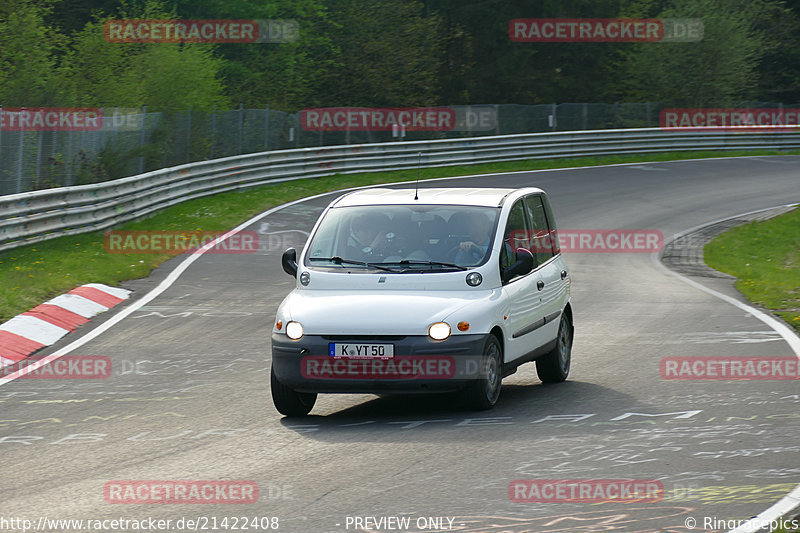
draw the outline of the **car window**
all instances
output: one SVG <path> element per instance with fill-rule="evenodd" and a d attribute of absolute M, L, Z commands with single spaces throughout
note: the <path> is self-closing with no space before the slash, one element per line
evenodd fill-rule
<path fill-rule="evenodd" d="M 550 227 L 544 204 L 541 195 L 532 195 L 525 198 L 525 204 L 529 220 L 532 226 L 530 236 L 530 249 L 536 260 L 537 265 L 544 263 L 555 255 L 553 240 L 555 236 L 554 229 Z"/>
<path fill-rule="evenodd" d="M 403 269 L 411 268 L 407 263 L 414 263 L 413 267 L 422 271 L 430 271 L 434 265 L 423 266 L 423 262 L 451 263 L 466 267 L 477 266 L 488 259 L 500 209 L 487 207 L 442 205 L 345 206 L 331 209 L 324 217 L 310 242 L 305 264 L 321 267 L 331 267 L 337 264 L 336 258 L 353 261 L 383 264 L 396 264 L 404 262 Z"/>
<path fill-rule="evenodd" d="M 501 271 L 510 266 L 515 262 L 515 251 L 519 248 L 530 248 L 530 228 L 526 218 L 524 202 L 520 199 L 511 208 L 506 226 L 503 235 L 503 245 L 500 252 L 500 267 Z"/>

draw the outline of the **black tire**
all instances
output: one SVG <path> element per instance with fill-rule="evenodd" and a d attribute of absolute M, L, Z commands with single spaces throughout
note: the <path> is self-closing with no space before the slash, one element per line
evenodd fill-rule
<path fill-rule="evenodd" d="M 299 417 L 307 415 L 312 409 L 315 403 L 317 397 L 317 393 L 304 393 L 298 392 L 285 385 L 278 380 L 273 369 L 271 369 L 270 382 L 271 380 L 271 391 L 273 402 L 277 410 L 282 414 L 288 417 Z"/>
<path fill-rule="evenodd" d="M 475 410 L 484 410 L 491 409 L 496 403 L 499 397 L 502 384 L 503 364 L 502 349 L 498 340 L 494 335 L 490 334 L 485 344 L 480 368 L 481 376 L 467 387 L 464 392 L 466 405 Z"/>
<path fill-rule="evenodd" d="M 552 351 L 536 360 L 537 373 L 542 382 L 549 383 L 556 383 L 565 381 L 569 373 L 571 362 L 571 354 L 573 331 L 571 323 L 566 314 L 562 314 L 556 341 L 556 345 Z"/>

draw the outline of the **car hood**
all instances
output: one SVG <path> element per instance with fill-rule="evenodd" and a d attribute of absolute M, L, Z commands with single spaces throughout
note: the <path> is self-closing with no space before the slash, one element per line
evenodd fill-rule
<path fill-rule="evenodd" d="M 479 309 L 486 309 L 487 304 L 480 305 L 479 301 L 493 298 L 494 291 L 482 290 L 457 296 L 451 291 L 428 291 L 424 294 L 408 291 L 392 291 L 384 292 L 366 291 L 296 290 L 287 295 L 279 311 L 279 318 L 301 322 L 307 335 L 427 335 L 428 327 L 433 323 L 449 319 L 451 315 L 468 306 L 475 306 Z M 470 318 L 465 312 L 463 317 L 457 315 L 452 317 L 451 327 L 457 335 L 456 322 Z"/>

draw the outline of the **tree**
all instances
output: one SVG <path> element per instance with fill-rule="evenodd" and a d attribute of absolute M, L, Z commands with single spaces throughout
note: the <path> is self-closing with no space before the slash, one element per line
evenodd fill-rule
<path fill-rule="evenodd" d="M 327 105 L 368 106 L 417 106 L 437 104 L 439 88 L 438 77 L 443 50 L 439 17 L 434 15 L 425 16 L 422 4 L 416 1 L 400 0 L 332 0 L 330 4 L 331 18 L 336 24 L 332 36 L 339 49 L 333 68 L 329 70 L 323 95 Z"/>
<path fill-rule="evenodd" d="M 781 23 L 781 18 L 791 14 L 777 2 L 769 0 L 676 0 L 659 14 L 660 18 L 701 18 L 704 25 L 703 41 L 684 43 L 645 43 L 636 45 L 621 67 L 627 81 L 625 85 L 628 98 L 635 101 L 658 101 L 675 106 L 707 106 L 722 107 L 759 96 L 759 63 L 765 52 L 776 49 L 777 43 L 766 35 L 765 27 Z"/>
<path fill-rule="evenodd" d="M 219 74 L 224 81 L 226 97 L 235 104 L 240 103 L 247 107 L 263 107 L 266 103 L 277 109 L 293 110 L 302 107 L 320 104 L 325 98 L 326 77 L 338 50 L 331 36 L 332 26 L 325 0 L 273 0 L 267 3 L 253 0 L 176 0 L 176 11 L 181 18 L 194 19 L 228 19 L 271 20 L 278 19 L 295 21 L 299 27 L 298 41 L 286 43 L 223 44 L 216 47 L 217 56 L 225 60 Z"/>
<path fill-rule="evenodd" d="M 8 0 L 0 9 L 0 82 L 0 104 L 4 107 L 28 107 L 53 105 L 68 99 L 70 90 L 63 77 L 64 73 L 58 66 L 57 52 L 66 44 L 66 38 L 48 27 L 43 20 L 48 11 L 29 0 Z"/>
<path fill-rule="evenodd" d="M 84 106 L 113 107 L 140 107 L 145 104 L 151 111 L 192 109 L 207 110 L 226 107 L 230 104 L 223 95 L 224 89 L 220 74 L 224 61 L 214 56 L 214 44 L 138 43 L 116 43 L 107 41 L 103 34 L 103 18 L 89 23 L 74 36 L 72 49 L 65 62 L 78 95 L 77 100 Z M 122 12 L 120 18 L 174 19 L 176 14 L 165 11 L 160 2 L 149 0 L 140 11 Z"/>

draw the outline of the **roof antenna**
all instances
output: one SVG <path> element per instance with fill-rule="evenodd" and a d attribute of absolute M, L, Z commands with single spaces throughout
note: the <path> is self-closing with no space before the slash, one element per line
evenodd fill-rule
<path fill-rule="evenodd" d="M 416 183 L 415 188 L 415 195 L 414 200 L 418 200 L 418 192 L 419 172 L 421 164 L 421 157 L 422 153 L 418 151 L 418 170 Z"/>

